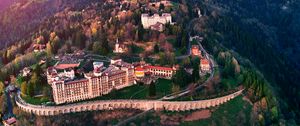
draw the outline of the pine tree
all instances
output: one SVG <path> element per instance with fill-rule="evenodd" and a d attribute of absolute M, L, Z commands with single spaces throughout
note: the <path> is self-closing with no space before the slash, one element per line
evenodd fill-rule
<path fill-rule="evenodd" d="M 156 86 L 154 82 L 152 81 L 149 87 L 149 96 L 152 97 L 156 96 Z"/>
<path fill-rule="evenodd" d="M 28 95 L 31 97 L 35 96 L 34 95 L 34 84 L 30 83 L 28 83 L 27 94 Z"/>
<path fill-rule="evenodd" d="M 193 79 L 193 82 L 197 82 L 200 78 L 199 71 L 199 65 L 198 64 L 194 64 L 193 67 L 193 71 L 192 75 Z"/>
<path fill-rule="evenodd" d="M 158 44 L 155 44 L 154 49 L 154 53 L 159 53 L 159 48 Z"/>

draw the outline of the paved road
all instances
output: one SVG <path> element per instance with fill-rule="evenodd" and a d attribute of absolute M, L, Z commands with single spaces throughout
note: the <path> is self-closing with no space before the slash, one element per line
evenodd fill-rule
<path fill-rule="evenodd" d="M 212 66 L 212 73 L 211 73 L 209 78 L 202 84 L 198 84 L 198 86 L 194 89 L 197 90 L 205 86 L 209 80 L 210 81 L 213 78 L 215 70 L 216 64 L 215 66 L 215 61 L 213 60 L 211 55 L 208 54 L 206 50 L 205 50 L 201 44 L 199 39 L 196 39 L 201 51 L 202 51 L 206 59 L 209 59 L 209 61 Z M 188 89 L 182 90 L 182 91 L 178 93 L 174 93 L 170 95 L 165 96 L 158 100 L 169 100 L 177 98 L 187 94 L 191 92 L 191 89 L 186 88 Z"/>

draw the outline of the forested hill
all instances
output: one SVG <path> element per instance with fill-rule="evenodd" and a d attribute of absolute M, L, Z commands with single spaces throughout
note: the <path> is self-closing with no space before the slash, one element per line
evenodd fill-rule
<path fill-rule="evenodd" d="M 0 4 L 0 8 L 7 7 L 0 12 L 0 49 L 2 49 L 5 45 L 9 45 L 14 43 L 22 39 L 27 37 L 31 37 L 30 33 L 38 31 L 39 25 L 46 19 L 52 16 L 56 13 L 65 9 L 70 9 L 79 10 L 83 8 L 87 5 L 93 2 L 95 0 L 19 0 L 12 4 L 10 0 L 0 0 L 0 2 L 4 2 Z"/>
<path fill-rule="evenodd" d="M 0 0 L 0 12 L 4 10 L 10 6 L 12 4 L 13 4 L 14 1 L 12 0 Z"/>
<path fill-rule="evenodd" d="M 263 72 L 264 75 L 274 88 L 276 93 L 281 97 L 280 103 L 281 110 L 286 118 L 289 122 L 286 124 L 295 124 L 294 122 L 300 123 L 300 91 L 299 93 L 300 87 L 299 83 L 300 75 L 299 63 L 300 57 L 300 33 L 298 32 L 300 29 L 300 20 L 299 16 L 300 12 L 300 3 L 296 0 L 247 0 L 238 1 L 218 0 L 211 1 L 208 1 L 203 4 L 209 7 L 203 9 L 205 15 L 207 9 L 217 9 L 222 14 L 215 19 L 211 19 L 210 22 L 212 30 L 222 36 L 219 40 L 223 45 L 237 52 L 241 55 L 251 60 L 259 70 Z"/>

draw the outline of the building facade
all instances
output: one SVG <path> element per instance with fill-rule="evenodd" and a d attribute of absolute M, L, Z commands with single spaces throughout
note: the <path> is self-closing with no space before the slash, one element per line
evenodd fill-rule
<path fill-rule="evenodd" d="M 124 62 L 121 59 L 116 61 L 112 61 L 111 65 L 107 68 L 98 68 L 102 67 L 101 63 L 95 63 L 94 71 L 87 73 L 85 73 L 83 78 L 78 79 L 74 79 L 72 75 L 66 74 L 66 71 L 60 73 L 53 67 L 48 69 L 47 74 L 48 82 L 51 86 L 53 90 L 53 97 L 56 104 L 68 103 L 88 99 L 94 98 L 102 95 L 107 94 L 114 89 L 120 89 L 134 84 L 134 68 L 131 64 Z M 75 72 L 74 75 L 75 77 Z"/>
<path fill-rule="evenodd" d="M 191 52 L 193 56 L 201 56 L 201 52 L 198 45 L 192 45 Z"/>
<path fill-rule="evenodd" d="M 200 64 L 201 72 L 210 72 L 211 70 L 210 64 L 208 60 L 204 58 L 200 60 Z"/>
<path fill-rule="evenodd" d="M 171 14 L 167 13 L 163 13 L 162 16 L 161 16 L 157 14 L 152 15 L 154 16 L 150 16 L 147 14 L 142 14 L 141 16 L 141 20 L 142 24 L 145 29 L 149 29 L 151 26 L 155 26 L 158 23 L 164 24 L 168 23 L 172 24 L 172 19 Z"/>

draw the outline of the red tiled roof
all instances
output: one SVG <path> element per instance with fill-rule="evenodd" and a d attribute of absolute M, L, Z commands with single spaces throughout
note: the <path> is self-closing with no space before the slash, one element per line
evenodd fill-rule
<path fill-rule="evenodd" d="M 199 46 L 197 45 L 192 45 L 192 49 L 199 49 Z"/>
<path fill-rule="evenodd" d="M 141 67 L 137 67 L 136 66 L 135 71 L 144 71 L 145 69 Z"/>
<path fill-rule="evenodd" d="M 152 69 L 163 70 L 172 71 L 173 69 L 169 67 L 153 66 L 149 65 L 151 66 L 147 66 L 148 69 Z"/>
<path fill-rule="evenodd" d="M 57 69 L 61 69 L 74 68 L 79 66 L 79 64 L 58 64 L 58 65 L 54 67 Z"/>
<path fill-rule="evenodd" d="M 208 65 L 209 63 L 210 62 L 206 59 L 201 59 L 201 64 L 204 65 Z"/>

